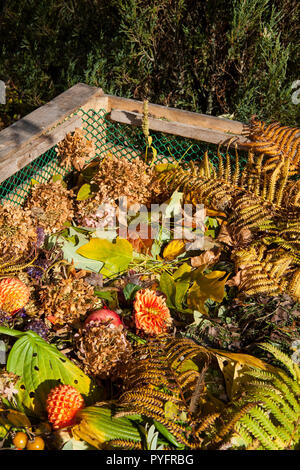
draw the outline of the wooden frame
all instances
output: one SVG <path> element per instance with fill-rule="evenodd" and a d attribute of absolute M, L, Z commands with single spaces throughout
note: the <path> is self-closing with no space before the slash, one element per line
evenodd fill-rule
<path fill-rule="evenodd" d="M 101 88 L 93 87 L 79 83 L 49 102 L 0 132 L 0 183 L 34 160 L 64 138 L 67 133 L 74 131 L 76 127 L 82 127 L 81 117 L 73 114 L 80 108 L 86 110 L 91 109 L 97 110 L 105 109 L 113 121 L 132 125 L 141 126 L 143 105 L 141 101 L 122 98 L 116 96 L 105 94 Z M 243 134 L 244 125 L 240 122 L 171 108 L 149 103 L 149 126 L 151 130 L 159 131 L 206 142 L 218 144 L 235 136 L 238 148 L 243 148 L 243 145 L 247 140 Z"/>

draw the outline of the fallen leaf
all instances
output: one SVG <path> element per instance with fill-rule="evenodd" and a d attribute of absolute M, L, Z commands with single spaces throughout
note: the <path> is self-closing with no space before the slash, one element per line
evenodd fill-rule
<path fill-rule="evenodd" d="M 217 302 L 221 302 L 225 295 L 225 286 L 229 273 L 224 279 L 225 271 L 216 271 L 211 272 L 207 274 L 203 274 L 200 272 L 193 276 L 197 276 L 188 292 L 187 303 L 188 307 L 201 313 L 207 315 L 207 311 L 204 304 L 208 298 Z"/>
<path fill-rule="evenodd" d="M 182 240 L 172 240 L 165 248 L 163 252 L 163 258 L 167 260 L 172 260 L 174 259 L 185 251 L 185 242 Z"/>
<path fill-rule="evenodd" d="M 216 241 L 224 243 L 230 246 L 233 246 L 234 244 L 231 236 L 228 230 L 227 224 L 222 223 L 219 234 Z"/>
<path fill-rule="evenodd" d="M 191 258 L 191 263 L 192 267 L 198 267 L 203 265 L 204 264 L 208 264 L 206 265 L 212 264 L 217 262 L 219 258 L 221 253 L 221 252 L 220 248 L 216 250 L 208 250 L 202 253 L 201 255 L 197 256 Z"/>
<path fill-rule="evenodd" d="M 80 247 L 77 251 L 81 256 L 91 259 L 100 261 L 105 264 L 101 269 L 101 273 L 105 277 L 110 277 L 121 272 L 126 270 L 133 257 L 133 248 L 128 240 L 117 238 L 115 244 L 105 239 L 93 238 L 86 244 Z"/>

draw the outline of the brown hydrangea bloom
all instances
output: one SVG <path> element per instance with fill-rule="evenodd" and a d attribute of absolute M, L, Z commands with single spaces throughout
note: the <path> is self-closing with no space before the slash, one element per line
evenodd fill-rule
<path fill-rule="evenodd" d="M 49 284 L 41 287 L 41 290 L 39 294 L 41 305 L 40 313 L 45 314 L 46 318 L 54 324 L 61 324 L 76 325 L 80 319 L 80 315 L 85 315 L 87 311 L 100 305 L 103 303 L 94 295 L 94 288 L 85 281 L 86 272 L 82 270 L 77 272 L 74 269 L 70 271 L 68 278 L 60 280 L 54 284 Z"/>
<path fill-rule="evenodd" d="M 72 199 L 73 193 L 65 188 L 60 179 L 59 181 L 39 184 L 34 185 L 31 191 L 31 193 L 26 203 L 27 208 L 36 222 L 36 224 L 44 229 L 47 234 L 52 233 L 64 229 L 64 223 L 73 219 L 73 204 Z"/>
<path fill-rule="evenodd" d="M 8 258 L 18 258 L 29 253 L 37 240 L 37 231 L 29 209 L 23 209 L 19 206 L 16 206 L 9 203 L 5 203 L 0 206 L 0 258 L 8 259 L 11 261 L 13 260 Z"/>
<path fill-rule="evenodd" d="M 113 379 L 122 377 L 122 371 L 126 369 L 124 367 L 130 359 L 132 351 L 131 345 L 127 340 L 122 326 L 117 327 L 98 322 L 90 322 L 85 328 L 81 329 L 75 337 L 78 357 L 82 362 L 84 368 L 84 372 L 100 379 L 110 378 Z"/>
<path fill-rule="evenodd" d="M 77 213 L 79 222 L 86 226 L 97 226 L 102 223 L 97 214 L 97 211 L 100 205 L 109 204 L 113 207 L 120 197 L 126 197 L 128 209 L 133 205 L 137 210 L 140 204 L 148 205 L 152 202 L 157 202 L 157 197 L 161 192 L 160 183 L 156 181 L 154 184 L 155 172 L 151 167 L 138 157 L 129 162 L 126 158 L 120 158 L 109 153 L 99 164 L 99 169 L 90 182 L 99 188 L 91 197 L 78 203 L 77 208 Z"/>
<path fill-rule="evenodd" d="M 60 158 L 60 165 L 68 170 L 72 169 L 73 167 L 80 172 L 87 162 L 95 157 L 95 144 L 91 141 L 89 141 L 85 138 L 83 130 L 78 128 L 72 133 L 68 133 L 64 139 L 59 143 L 55 150 Z"/>

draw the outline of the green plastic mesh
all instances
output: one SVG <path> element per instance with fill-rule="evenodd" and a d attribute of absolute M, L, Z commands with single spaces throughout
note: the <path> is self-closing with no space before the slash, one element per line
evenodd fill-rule
<path fill-rule="evenodd" d="M 145 138 L 140 128 L 114 122 L 110 120 L 104 109 L 97 112 L 92 109 L 85 111 L 80 109 L 77 114 L 82 118 L 86 139 L 93 140 L 96 146 L 96 157 L 102 157 L 109 152 L 121 158 L 133 159 L 145 155 Z M 30 190 L 31 180 L 34 179 L 40 183 L 46 182 L 54 175 L 66 176 L 67 171 L 60 167 L 54 146 L 35 160 L 7 179 L 0 186 L 0 201 L 6 200 L 21 205 Z M 161 133 L 151 131 L 152 145 L 157 151 L 156 163 L 178 161 L 184 162 L 201 160 L 206 150 L 212 162 L 216 167 L 218 160 L 215 145 Z M 245 153 L 239 152 L 241 169 L 245 165 L 247 157 Z M 234 167 L 234 151 L 231 155 Z M 227 153 L 224 148 L 222 154 Z"/>

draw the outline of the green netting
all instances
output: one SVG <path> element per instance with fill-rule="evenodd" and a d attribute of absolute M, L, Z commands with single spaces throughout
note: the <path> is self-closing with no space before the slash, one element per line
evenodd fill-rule
<path fill-rule="evenodd" d="M 142 129 L 128 125 L 116 123 L 111 121 L 105 110 L 95 111 L 91 109 L 87 111 L 79 110 L 77 114 L 81 116 L 86 137 L 93 140 L 96 146 L 96 157 L 103 157 L 108 151 L 121 158 L 133 159 L 145 155 L 145 140 Z M 0 200 L 7 200 L 22 205 L 30 189 L 31 180 L 34 179 L 41 183 L 48 181 L 50 177 L 57 174 L 65 176 L 67 172 L 59 166 L 54 146 L 38 158 L 0 184 Z M 183 162 L 194 161 L 201 161 L 206 150 L 212 162 L 216 167 L 218 161 L 215 145 L 161 133 L 151 131 L 152 144 L 158 152 L 156 162 L 171 162 L 179 159 Z M 241 169 L 245 164 L 247 156 L 244 152 L 239 152 Z M 230 152 L 234 167 L 234 152 Z M 223 148 L 223 155 L 227 151 Z"/>

